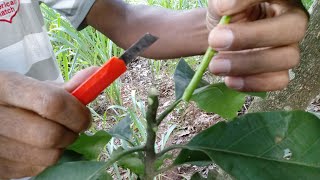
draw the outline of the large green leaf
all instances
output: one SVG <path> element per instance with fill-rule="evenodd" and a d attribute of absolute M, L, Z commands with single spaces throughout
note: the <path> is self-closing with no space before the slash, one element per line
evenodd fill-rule
<path fill-rule="evenodd" d="M 63 154 L 58 163 L 59 164 L 60 164 L 68 162 L 83 161 L 87 160 L 83 155 L 78 153 L 71 150 L 65 150 Z"/>
<path fill-rule="evenodd" d="M 292 112 L 275 112 L 248 114 L 228 123 L 224 122 L 219 123 L 208 129 L 202 132 L 192 139 L 188 145 L 189 150 L 183 150 L 175 161 L 175 165 L 197 161 L 198 155 L 203 157 L 199 160 L 204 162 L 204 157 L 209 158 L 206 160 L 212 160 L 227 172 L 238 179 L 250 179 L 257 180 L 264 179 L 268 180 L 275 179 L 320 179 L 320 119 L 313 114 L 301 111 L 296 111 Z"/>
<path fill-rule="evenodd" d="M 194 93 L 192 100 L 196 102 L 201 109 L 207 112 L 213 112 L 218 114 L 227 119 L 230 119 L 236 117 L 238 112 L 241 108 L 245 101 L 245 96 L 247 95 L 258 96 L 264 98 L 266 95 L 266 93 L 248 93 L 246 94 L 238 92 L 227 87 L 224 83 L 220 83 L 211 85 L 206 81 L 202 80 L 199 84 L 197 89 Z M 186 62 L 185 60 L 181 59 L 178 65 L 174 74 L 176 99 L 180 99 L 182 97 L 185 90 L 188 85 L 193 77 L 195 73 L 191 68 Z"/>
<path fill-rule="evenodd" d="M 218 114 L 224 118 L 229 119 L 233 118 L 237 116 L 237 112 L 241 109 L 245 101 L 245 98 L 246 94 L 242 93 L 240 93 L 227 87 L 224 83 L 219 83 L 217 84 L 209 85 L 202 88 L 196 90 L 191 100 L 196 102 L 199 108 L 207 112 L 212 112 Z"/>
<path fill-rule="evenodd" d="M 97 133 L 92 136 L 85 134 L 81 134 L 77 141 L 70 146 L 69 145 L 68 149 L 84 155 L 84 157 L 88 159 L 89 160 L 96 160 L 99 155 L 104 148 L 107 143 L 109 142 L 112 137 L 113 136 L 109 135 L 106 131 L 98 131 Z"/>
<path fill-rule="evenodd" d="M 109 131 L 109 134 L 113 136 L 114 137 L 118 138 L 123 139 L 130 142 L 132 138 L 133 134 L 131 129 L 130 126 L 132 122 L 130 115 L 128 115 Z"/>
<path fill-rule="evenodd" d="M 139 158 L 138 154 L 134 153 L 127 155 L 124 157 L 118 160 L 117 164 L 121 167 L 126 169 L 130 169 L 131 171 L 137 175 L 142 176 L 144 175 L 144 164 L 142 160 L 142 159 Z M 112 158 L 116 156 L 117 156 L 125 150 L 121 147 L 112 153 L 111 159 Z"/>
<path fill-rule="evenodd" d="M 118 161 L 118 165 L 124 168 L 130 169 L 131 171 L 137 175 L 142 176 L 143 176 L 144 172 L 144 164 L 142 160 L 141 160 L 137 154 L 130 154 L 123 158 Z"/>
<path fill-rule="evenodd" d="M 184 59 L 181 59 L 178 64 L 175 71 L 174 75 L 175 85 L 175 92 L 176 98 L 177 100 L 181 98 L 182 97 L 185 90 L 193 77 L 195 73 L 191 68 L 186 62 Z M 203 80 L 199 83 L 198 88 L 205 86 L 209 84 L 209 83 Z"/>
<path fill-rule="evenodd" d="M 56 165 L 51 167 L 47 169 L 42 173 L 36 177 L 33 178 L 33 180 L 112 180 L 112 177 L 103 169 L 101 169 L 105 163 L 100 162 L 86 161 L 79 161 L 77 162 L 72 162 L 61 164 Z"/>

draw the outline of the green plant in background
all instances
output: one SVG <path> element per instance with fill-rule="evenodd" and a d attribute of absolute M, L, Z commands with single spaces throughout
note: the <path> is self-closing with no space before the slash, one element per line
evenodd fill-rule
<path fill-rule="evenodd" d="M 312 4 L 314 0 L 304 0 L 302 1 L 306 8 L 310 8 L 310 7 Z"/>
<path fill-rule="evenodd" d="M 49 32 L 50 39 L 53 45 L 57 60 L 63 75 L 64 79 L 67 81 L 78 71 L 91 66 L 99 66 L 105 63 L 105 61 L 109 59 L 113 56 L 118 56 L 122 53 L 122 49 L 116 46 L 111 40 L 107 38 L 101 33 L 94 29 L 89 27 L 79 32 L 72 27 L 68 22 L 53 10 L 43 5 L 42 7 L 42 11 L 44 15 L 47 28 Z M 117 81 L 107 89 L 105 94 L 108 101 L 109 102 L 115 105 L 122 105 L 122 100 L 120 96 L 120 88 L 121 84 L 120 81 Z"/>

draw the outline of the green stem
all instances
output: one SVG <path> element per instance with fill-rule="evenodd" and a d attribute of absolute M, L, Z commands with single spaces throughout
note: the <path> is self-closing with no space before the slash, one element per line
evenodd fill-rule
<path fill-rule="evenodd" d="M 185 91 L 182 98 L 184 101 L 189 102 L 194 92 L 198 86 L 199 82 L 201 81 L 202 77 L 208 66 L 211 60 L 216 54 L 217 52 L 210 47 L 209 47 L 206 52 L 198 70 L 196 72 L 188 86 Z"/>
<path fill-rule="evenodd" d="M 119 154 L 113 157 L 107 161 L 107 162 L 103 167 L 102 169 L 104 169 L 108 167 L 116 162 L 122 158 L 128 155 L 136 152 L 140 152 L 145 150 L 146 148 L 146 146 L 140 146 L 138 147 L 134 147 L 130 149 L 126 150 Z"/>
<path fill-rule="evenodd" d="M 157 154 L 158 159 L 159 158 L 166 154 L 167 153 L 173 150 L 178 149 L 187 149 L 187 146 L 183 145 L 173 145 L 164 149 L 160 152 Z"/>
<path fill-rule="evenodd" d="M 166 154 L 167 153 L 173 150 L 180 149 L 187 149 L 187 146 L 183 145 L 173 145 L 171 146 L 166 148 L 157 154 L 157 158 L 159 158 Z M 167 167 L 160 169 L 157 171 L 156 170 L 156 175 L 162 174 L 163 173 L 173 168 L 174 167 L 176 166 L 173 164 L 172 164 Z"/>
<path fill-rule="evenodd" d="M 169 166 L 158 170 L 156 173 L 158 175 L 163 173 L 169 170 L 170 170 L 176 166 L 172 164 L 172 165 Z"/>
<path fill-rule="evenodd" d="M 146 114 L 147 126 L 147 140 L 146 145 L 144 163 L 145 161 L 145 175 L 144 179 L 147 180 L 153 180 L 153 179 L 155 175 L 155 164 L 154 164 L 156 160 L 155 145 L 156 140 L 157 124 L 156 118 L 159 105 L 159 101 L 158 98 L 159 94 L 157 90 L 155 88 L 151 88 L 149 92 L 148 99 L 148 109 Z"/>
<path fill-rule="evenodd" d="M 105 164 L 99 169 L 94 173 L 93 174 L 89 179 L 90 179 L 98 175 L 103 171 L 106 171 L 106 167 L 107 168 L 118 161 L 119 160 L 124 157 L 130 154 L 137 152 L 145 151 L 146 146 L 137 146 L 139 147 L 134 147 L 130 149 L 126 150 L 119 154 L 115 156 L 114 156 L 107 161 L 106 164 Z"/>
<path fill-rule="evenodd" d="M 176 101 L 171 105 L 162 113 L 161 113 L 157 119 L 157 126 L 161 125 L 160 124 L 167 116 L 169 114 L 175 109 L 175 107 L 179 105 L 182 100 L 181 99 L 177 101 Z"/>
<path fill-rule="evenodd" d="M 217 53 L 218 52 L 214 50 L 210 47 L 209 46 L 204 56 L 199 68 L 196 72 L 194 76 L 186 89 L 183 95 L 182 99 L 187 102 L 189 102 L 194 92 L 198 86 L 198 85 L 201 80 L 204 73 L 208 67 L 210 62 L 212 59 Z M 230 16 L 223 16 L 219 24 L 227 24 L 230 22 L 231 18 Z"/>

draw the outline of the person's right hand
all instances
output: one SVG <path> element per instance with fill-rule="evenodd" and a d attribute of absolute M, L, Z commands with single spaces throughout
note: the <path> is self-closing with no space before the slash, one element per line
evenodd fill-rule
<path fill-rule="evenodd" d="M 75 141 L 79 133 L 87 129 L 91 121 L 91 112 L 67 91 L 71 91 L 75 88 L 85 79 L 97 69 L 95 68 L 90 68 L 80 73 L 74 78 L 63 86 L 47 82 L 41 82 L 16 73 L 8 72 L 0 72 L 0 173 L 0 179 L 20 178 L 37 175 L 47 167 L 56 163 L 62 153 L 63 149 Z"/>

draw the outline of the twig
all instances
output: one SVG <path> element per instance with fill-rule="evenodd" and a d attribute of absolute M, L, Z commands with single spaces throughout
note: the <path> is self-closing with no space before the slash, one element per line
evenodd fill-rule
<path fill-rule="evenodd" d="M 199 68 L 196 72 L 194 76 L 186 89 L 184 93 L 182 98 L 184 101 L 189 102 L 194 92 L 198 86 L 198 85 L 201 80 L 204 73 L 209 65 L 209 64 L 211 60 L 217 53 L 218 52 L 214 50 L 210 47 L 209 46 L 204 56 Z M 228 24 L 230 21 L 230 16 L 223 16 L 219 24 Z"/>
<path fill-rule="evenodd" d="M 104 166 L 104 168 L 107 168 L 108 167 L 119 160 L 119 159 L 123 158 L 123 157 L 136 152 L 145 151 L 146 147 L 147 146 L 137 146 L 139 147 L 134 147 L 130 149 L 126 150 L 119 154 L 113 157 L 107 161 L 107 162 Z"/>
<path fill-rule="evenodd" d="M 100 172 L 103 171 L 110 166 L 116 162 L 120 159 L 128 155 L 136 152 L 145 151 L 146 147 L 144 146 L 137 146 L 139 147 L 134 147 L 130 149 L 126 150 L 119 154 L 115 156 L 114 156 L 108 160 L 106 164 L 105 164 L 99 169 L 94 173 L 93 173 L 91 177 L 89 177 L 89 179 L 97 175 L 99 175 Z"/>
<path fill-rule="evenodd" d="M 174 145 L 170 146 L 164 149 L 160 152 L 157 154 L 158 159 L 160 157 L 161 157 L 166 154 L 166 153 L 176 149 L 185 149 L 189 148 L 185 145 Z"/>
<path fill-rule="evenodd" d="M 156 140 L 157 124 L 157 119 L 156 121 L 158 106 L 159 108 L 159 102 L 158 98 L 159 94 L 157 90 L 155 88 L 151 88 L 149 92 L 148 101 L 148 108 L 146 116 L 147 122 L 147 138 L 145 156 L 145 160 L 144 158 L 145 164 L 145 175 L 144 179 L 147 180 L 153 180 L 153 179 L 155 175 L 155 166 L 154 164 L 156 160 L 155 145 Z"/>
<path fill-rule="evenodd" d="M 157 125 L 158 127 L 161 123 L 167 116 L 169 114 L 177 107 L 175 106 L 178 106 L 182 100 L 180 99 L 177 101 L 176 101 L 171 105 L 162 113 L 161 113 L 157 119 Z"/>
<path fill-rule="evenodd" d="M 175 165 L 171 164 L 170 166 L 163 168 L 157 171 L 156 174 L 161 174 L 175 167 Z"/>

